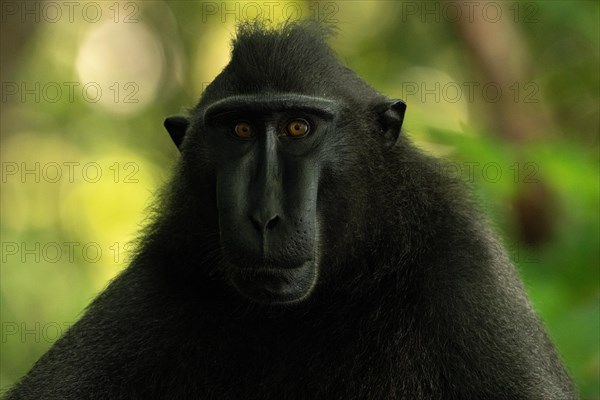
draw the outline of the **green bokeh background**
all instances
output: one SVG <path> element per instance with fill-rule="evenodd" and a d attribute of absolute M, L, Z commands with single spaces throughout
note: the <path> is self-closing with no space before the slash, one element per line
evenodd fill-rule
<path fill-rule="evenodd" d="M 468 183 L 505 241 L 533 302 L 577 383 L 582 398 L 600 398 L 599 179 L 599 122 L 600 72 L 599 3 L 595 1 L 475 2 L 470 16 L 450 2 L 364 1 L 324 2 L 286 1 L 256 2 L 74 2 L 7 2 L 2 3 L 1 70 L 2 78 L 1 125 L 1 319 L 0 388 L 6 388 L 22 376 L 68 326 L 78 319 L 83 309 L 127 263 L 127 256 L 156 190 L 168 179 L 178 154 L 161 125 L 165 116 L 180 113 L 196 102 L 203 89 L 226 64 L 236 21 L 261 15 L 275 21 L 309 16 L 337 25 L 338 34 L 329 41 L 344 62 L 387 96 L 404 98 L 408 104 L 404 129 L 420 147 L 447 160 Z"/>

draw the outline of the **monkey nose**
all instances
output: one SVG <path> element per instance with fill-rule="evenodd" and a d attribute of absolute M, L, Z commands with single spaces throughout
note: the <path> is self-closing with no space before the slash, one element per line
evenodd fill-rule
<path fill-rule="evenodd" d="M 265 214 L 255 213 L 257 214 L 250 215 L 249 218 L 252 224 L 257 231 L 261 233 L 266 233 L 272 230 L 279 224 L 280 218 L 278 215 L 273 215 L 267 216 L 270 214 Z"/>

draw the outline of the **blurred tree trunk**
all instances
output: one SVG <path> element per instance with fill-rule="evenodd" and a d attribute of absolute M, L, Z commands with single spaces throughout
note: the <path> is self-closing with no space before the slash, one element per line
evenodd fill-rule
<path fill-rule="evenodd" d="M 487 115 L 491 116 L 490 130 L 503 140 L 511 142 L 518 142 L 543 139 L 552 133 L 555 127 L 551 113 L 544 105 L 538 84 L 533 79 L 535 70 L 526 42 L 517 29 L 517 24 L 522 23 L 525 16 L 522 8 L 517 12 L 524 3 L 502 3 L 483 0 L 478 2 L 462 2 L 454 3 L 461 7 L 462 15 L 456 25 L 459 36 L 464 42 L 480 71 L 484 83 L 494 83 L 502 89 L 502 95 L 497 102 L 487 102 L 488 111 Z M 555 230 L 556 223 L 556 196 L 540 176 L 533 182 L 518 182 L 517 194 L 511 201 L 517 233 L 522 242 L 532 247 L 538 247 L 551 239 Z M 521 166 L 527 161 L 520 157 L 518 161 Z"/>
<path fill-rule="evenodd" d="M 544 107 L 538 85 L 534 80 L 534 68 L 526 42 L 518 30 L 514 19 L 523 19 L 523 9 L 520 14 L 515 11 L 516 4 L 493 2 L 485 0 L 478 2 L 458 2 L 463 12 L 456 25 L 459 37 L 463 40 L 480 71 L 484 83 L 495 83 L 502 89 L 502 94 L 497 102 L 490 102 L 492 121 L 492 130 L 506 140 L 515 141 L 537 138 L 549 134 L 552 130 L 552 117 L 548 109 Z"/>
<path fill-rule="evenodd" d="M 40 9 L 41 5 L 41 1 L 29 1 L 15 2 L 2 0 L 0 3 L 1 12 L 0 31 L 0 78 L 3 83 L 15 79 L 14 70 L 24 51 L 28 42 L 34 35 L 40 22 L 36 22 L 36 14 L 39 19 L 40 12 L 35 11 Z"/>

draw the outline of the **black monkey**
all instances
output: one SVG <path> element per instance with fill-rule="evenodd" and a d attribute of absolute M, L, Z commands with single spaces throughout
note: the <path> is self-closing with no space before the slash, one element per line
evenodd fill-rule
<path fill-rule="evenodd" d="M 242 24 L 233 43 L 231 61 L 206 90 L 189 117 L 168 118 L 164 124 L 182 153 L 173 181 L 164 192 L 153 223 L 148 227 L 134 261 L 89 307 L 85 314 L 7 395 L 7 399 L 345 399 L 574 399 L 575 389 L 524 292 L 515 270 L 457 182 L 441 174 L 437 162 L 417 150 L 400 131 L 406 106 L 402 101 L 386 99 L 339 62 L 324 40 L 325 31 L 312 23 L 287 23 L 276 29 L 257 23 Z"/>

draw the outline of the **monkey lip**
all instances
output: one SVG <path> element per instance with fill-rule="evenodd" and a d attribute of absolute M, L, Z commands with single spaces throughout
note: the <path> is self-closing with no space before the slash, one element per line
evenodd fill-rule
<path fill-rule="evenodd" d="M 301 301 L 309 295 L 315 283 L 317 272 L 315 264 L 311 259 L 299 265 L 292 267 L 245 267 L 243 268 L 233 265 L 230 271 L 230 279 L 232 284 L 236 290 L 246 297 L 256 302 L 267 304 L 290 303 Z"/>

